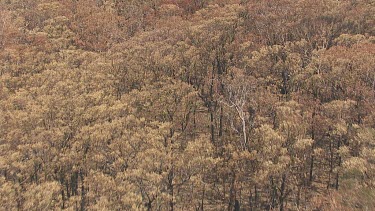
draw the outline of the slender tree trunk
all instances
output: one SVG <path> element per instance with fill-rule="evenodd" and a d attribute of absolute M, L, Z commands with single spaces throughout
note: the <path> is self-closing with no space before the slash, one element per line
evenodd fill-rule
<path fill-rule="evenodd" d="M 286 196 L 285 194 L 286 180 L 286 174 L 283 174 L 282 177 L 282 181 L 280 189 L 280 195 L 279 199 L 280 207 L 280 211 L 283 211 L 284 209 L 284 204 Z"/>
<path fill-rule="evenodd" d="M 204 205 L 205 191 L 205 183 L 203 186 L 202 196 L 201 199 L 200 210 L 203 211 L 204 211 Z"/>
<path fill-rule="evenodd" d="M 301 192 L 301 188 L 299 185 L 298 189 L 296 202 L 297 206 L 298 209 L 300 206 Z"/>
<path fill-rule="evenodd" d="M 244 150 L 247 149 L 247 136 L 246 125 L 245 116 L 243 115 L 242 119 L 241 117 L 242 121 L 242 126 L 244 141 Z"/>
<path fill-rule="evenodd" d="M 251 188 L 250 187 L 249 201 L 249 207 L 250 211 L 253 211 L 253 197 Z"/>
<path fill-rule="evenodd" d="M 146 205 L 147 209 L 147 211 L 151 211 L 152 209 L 152 201 L 148 201 Z"/>
<path fill-rule="evenodd" d="M 169 202 L 170 211 L 174 211 L 174 187 L 173 183 L 174 175 L 174 171 L 173 166 L 172 168 L 168 175 L 168 185 L 169 193 L 171 197 L 170 201 Z"/>
<path fill-rule="evenodd" d="M 235 199 L 236 195 L 235 197 L 236 193 L 235 186 L 236 175 L 234 173 L 231 183 L 230 191 L 229 200 L 228 211 L 231 211 L 235 204 L 235 200 L 237 199 Z"/>
<path fill-rule="evenodd" d="M 314 155 L 311 155 L 310 163 L 309 176 L 309 185 L 311 185 L 313 181 L 313 175 L 314 161 Z"/>
<path fill-rule="evenodd" d="M 67 198 L 70 198 L 71 194 L 71 189 L 70 191 L 68 182 L 65 182 L 66 192 Z"/>
<path fill-rule="evenodd" d="M 60 208 L 65 209 L 65 199 L 66 201 L 65 196 L 63 188 L 61 191 L 62 201 L 62 207 Z"/>
<path fill-rule="evenodd" d="M 329 148 L 330 152 L 330 159 L 329 163 L 330 167 L 328 178 L 327 187 L 327 189 L 329 189 L 331 185 L 331 176 L 333 172 L 333 152 L 332 145 L 332 141 L 330 140 Z"/>
<path fill-rule="evenodd" d="M 255 198 L 254 199 L 254 208 L 257 209 L 258 205 L 258 190 L 256 184 L 255 186 L 255 191 L 254 189 L 255 194 L 254 192 L 255 197 L 254 195 Z"/>
<path fill-rule="evenodd" d="M 234 211 L 240 211 L 240 203 L 236 198 L 235 202 Z"/>
<path fill-rule="evenodd" d="M 38 169 L 40 168 L 37 166 L 41 164 L 35 165 L 34 163 L 34 175 L 35 183 L 39 184 L 38 183 Z"/>
<path fill-rule="evenodd" d="M 197 127 L 196 126 L 196 108 L 194 108 L 193 115 L 193 129 L 194 127 L 193 136 L 194 141 L 196 138 Z"/>
<path fill-rule="evenodd" d="M 211 140 L 214 145 L 215 145 L 215 128 L 214 117 L 214 113 L 212 107 L 209 108 L 210 116 L 210 126 Z"/>
<path fill-rule="evenodd" d="M 276 195 L 277 193 L 276 186 L 275 186 L 273 177 L 271 177 L 271 204 L 270 202 L 271 206 L 270 208 L 272 209 L 275 208 L 276 204 Z"/>
<path fill-rule="evenodd" d="M 80 210 L 82 211 L 86 210 L 86 201 L 85 197 L 86 193 L 85 192 L 84 179 L 84 175 L 82 170 L 80 170 L 81 187 L 81 203 Z"/>
<path fill-rule="evenodd" d="M 62 203 L 62 207 L 60 208 L 65 209 L 65 200 L 66 202 L 64 187 L 64 183 L 65 183 L 63 174 L 60 172 L 60 183 L 62 187 L 61 190 Z"/>
<path fill-rule="evenodd" d="M 215 127 L 214 110 L 214 102 L 213 95 L 214 89 L 213 91 L 214 85 L 214 72 L 212 69 L 212 72 L 210 84 L 210 88 L 209 105 L 210 118 L 210 122 L 211 140 L 214 145 L 215 145 Z"/>
<path fill-rule="evenodd" d="M 337 191 L 339 187 L 339 173 L 337 170 L 336 174 L 336 178 L 335 187 Z M 337 152 L 338 165 L 340 168 L 341 164 L 341 157 L 339 153 L 340 152 Z M 337 147 L 337 150 L 339 150 L 341 146 L 341 139 L 339 139 Z"/>
<path fill-rule="evenodd" d="M 222 137 L 223 133 L 223 108 L 221 105 L 220 109 L 220 113 L 219 126 L 219 137 Z"/>
<path fill-rule="evenodd" d="M 239 106 L 235 104 L 235 107 L 239 117 L 241 119 L 242 129 L 243 137 L 243 141 L 242 146 L 244 151 L 247 147 L 247 137 L 246 124 L 245 113 L 240 106 Z"/>
<path fill-rule="evenodd" d="M 313 141 L 311 148 L 310 168 L 309 171 L 309 184 L 311 187 L 313 180 L 313 176 L 314 162 L 315 158 L 314 154 L 315 144 L 315 121 L 314 121 L 316 114 L 316 108 L 315 106 L 312 115 L 311 133 L 311 137 Z"/>
<path fill-rule="evenodd" d="M 78 195 L 78 171 L 77 173 L 76 171 L 72 173 L 71 178 L 70 185 L 71 195 L 76 196 L 74 195 Z"/>

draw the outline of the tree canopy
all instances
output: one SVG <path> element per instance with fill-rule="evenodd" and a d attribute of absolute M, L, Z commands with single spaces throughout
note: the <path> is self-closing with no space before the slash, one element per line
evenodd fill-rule
<path fill-rule="evenodd" d="M 372 0 L 148 0 L 64 0 L 60 1 L 32 0 L 0 0 L 0 206 L 5 210 L 289 210 L 371 210 L 375 205 L 375 5 Z"/>

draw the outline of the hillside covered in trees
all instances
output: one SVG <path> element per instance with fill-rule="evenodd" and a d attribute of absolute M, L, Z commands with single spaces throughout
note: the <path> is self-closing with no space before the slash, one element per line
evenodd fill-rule
<path fill-rule="evenodd" d="M 375 2 L 371 0 L 14 0 L 0 0 L 0 210 L 233 210 L 373 210 L 375 206 Z"/>

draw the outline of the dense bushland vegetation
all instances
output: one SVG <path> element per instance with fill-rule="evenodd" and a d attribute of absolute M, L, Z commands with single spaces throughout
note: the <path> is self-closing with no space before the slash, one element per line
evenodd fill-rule
<path fill-rule="evenodd" d="M 81 0 L 0 0 L 0 210 L 280 210 L 372 210 L 375 206 L 375 5 L 372 0 Z"/>

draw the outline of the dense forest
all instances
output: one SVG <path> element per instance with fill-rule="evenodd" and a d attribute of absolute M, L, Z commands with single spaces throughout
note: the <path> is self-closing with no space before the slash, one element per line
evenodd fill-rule
<path fill-rule="evenodd" d="M 375 0 L 10 0 L 0 0 L 0 210 L 236 210 L 349 210 L 373 210 L 375 206 Z"/>

